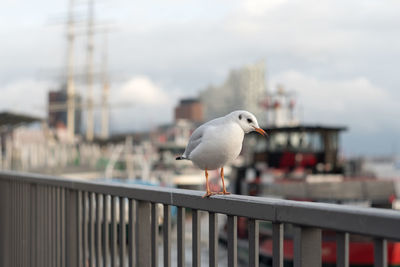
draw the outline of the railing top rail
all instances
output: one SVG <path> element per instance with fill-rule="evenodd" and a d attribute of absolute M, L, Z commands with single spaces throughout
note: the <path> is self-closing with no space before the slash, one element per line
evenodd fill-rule
<path fill-rule="evenodd" d="M 141 201 L 146 201 L 226 214 L 240 216 L 269 221 L 287 223 L 353 233 L 396 240 L 400 240 L 400 212 L 392 210 L 346 206 L 333 204 L 293 201 L 270 198 L 235 195 L 214 196 L 209 198 L 202 198 L 203 192 L 198 191 L 150 186 L 99 182 L 92 182 L 84 180 L 74 180 L 36 174 L 1 171 L 0 180 L 10 180 L 40 185 L 56 186 L 71 189 L 98 193 L 130 198 Z"/>

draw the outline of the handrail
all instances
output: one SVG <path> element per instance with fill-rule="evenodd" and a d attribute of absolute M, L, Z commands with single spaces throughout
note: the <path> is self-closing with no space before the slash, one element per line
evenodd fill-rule
<path fill-rule="evenodd" d="M 270 198 L 235 195 L 216 195 L 209 198 L 202 198 L 203 192 L 190 190 L 141 185 L 126 185 L 102 182 L 93 182 L 81 180 L 73 180 L 43 175 L 27 173 L 6 172 L 2 171 L 0 175 L 0 180 L 10 180 L 33 184 L 63 187 L 69 189 L 77 190 L 128 198 L 136 200 L 188 208 L 229 215 L 246 217 L 257 220 L 263 220 L 278 223 L 285 223 L 333 230 L 396 240 L 400 240 L 400 212 L 392 210 L 349 206 L 323 203 L 303 202 Z"/>

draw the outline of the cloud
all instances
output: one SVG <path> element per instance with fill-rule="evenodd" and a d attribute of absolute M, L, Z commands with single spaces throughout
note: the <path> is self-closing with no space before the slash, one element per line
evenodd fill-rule
<path fill-rule="evenodd" d="M 123 132 L 139 130 L 147 130 L 155 127 L 160 124 L 170 123 L 173 119 L 173 109 L 182 93 L 180 90 L 172 89 L 168 89 L 152 81 L 148 76 L 142 75 L 138 75 L 131 78 L 122 84 L 116 85 L 111 89 L 112 94 L 110 99 L 111 105 L 117 108 L 111 112 L 111 126 L 114 132 Z M 118 103 L 128 104 L 130 107 L 118 108 Z"/>
<path fill-rule="evenodd" d="M 254 16 L 258 16 L 265 15 L 266 12 L 271 11 L 283 5 L 289 1 L 287 0 L 271 0 L 267 1 L 261 0 L 246 0 L 241 2 L 241 6 L 240 10 L 244 11 L 247 15 Z"/>
<path fill-rule="evenodd" d="M 1 96 L 0 101 L 0 111 L 10 111 L 19 113 L 23 113 L 35 115 L 44 118 L 47 112 L 47 93 L 50 89 L 55 88 L 55 83 L 47 80 L 25 79 L 20 80 L 0 85 L 0 92 Z"/>
<path fill-rule="evenodd" d="M 164 90 L 163 90 L 146 76 L 135 76 L 125 83 L 117 90 L 116 95 L 116 100 L 123 102 L 129 102 L 136 105 L 155 106 L 168 104 L 169 100 L 168 96 Z"/>

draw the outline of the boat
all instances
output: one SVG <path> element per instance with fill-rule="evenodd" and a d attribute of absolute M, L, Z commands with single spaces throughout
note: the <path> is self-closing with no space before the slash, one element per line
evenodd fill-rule
<path fill-rule="evenodd" d="M 236 178 L 230 182 L 235 186 L 229 189 L 237 194 L 271 197 L 290 200 L 320 202 L 371 207 L 396 209 L 400 207 L 395 188 L 395 179 L 382 179 L 370 172 L 366 172 L 361 168 L 362 160 L 344 160 L 339 155 L 339 146 L 340 134 L 348 129 L 344 126 L 300 123 L 293 119 L 293 101 L 286 99 L 291 96 L 282 90 L 269 98 L 270 117 L 275 118 L 268 127 L 262 127 L 268 134 L 270 138 L 264 138 L 255 134 L 248 137 L 241 156 L 247 159 L 247 164 L 235 168 Z M 362 236 L 350 234 L 349 239 L 349 266 L 357 267 L 374 266 L 373 239 Z M 260 222 L 259 244 L 260 266 L 272 266 L 272 226 L 270 222 Z M 336 266 L 336 232 L 322 230 L 322 266 Z M 246 218 L 238 218 L 238 256 L 245 266 L 248 258 L 247 222 Z M 293 266 L 293 230 L 291 224 L 284 224 L 284 242 L 283 246 L 285 266 Z M 388 241 L 388 266 L 400 266 L 400 243 Z M 226 226 L 220 233 L 219 239 L 222 244 L 227 243 Z"/>

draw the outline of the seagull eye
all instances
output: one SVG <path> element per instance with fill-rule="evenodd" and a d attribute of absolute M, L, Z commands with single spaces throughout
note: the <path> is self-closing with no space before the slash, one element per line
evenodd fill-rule
<path fill-rule="evenodd" d="M 254 122 L 250 119 L 247 119 L 248 124 L 249 123 L 250 123 Z"/>
<path fill-rule="evenodd" d="M 239 118 L 240 121 L 242 119 L 242 115 L 239 115 L 238 119 Z"/>

